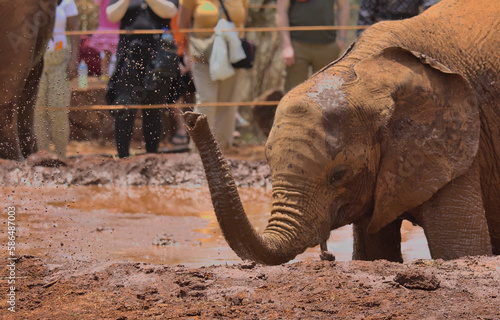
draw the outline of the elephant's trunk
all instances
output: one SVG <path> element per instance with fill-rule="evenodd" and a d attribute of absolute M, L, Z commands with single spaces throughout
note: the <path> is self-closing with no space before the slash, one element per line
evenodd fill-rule
<path fill-rule="evenodd" d="M 264 234 L 259 235 L 249 221 L 243 207 L 234 181 L 230 172 L 229 167 L 221 152 L 220 148 L 211 132 L 205 115 L 189 112 L 184 115 L 188 132 L 196 145 L 203 163 L 209 187 L 215 212 L 220 226 L 227 242 L 240 258 L 252 260 L 264 264 L 274 265 L 287 262 L 306 249 L 308 245 L 301 239 L 298 229 L 300 223 L 286 214 L 275 214 Z"/>

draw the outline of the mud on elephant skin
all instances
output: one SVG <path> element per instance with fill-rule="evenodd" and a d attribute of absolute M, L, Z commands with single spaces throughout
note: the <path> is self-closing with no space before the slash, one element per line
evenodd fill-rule
<path fill-rule="evenodd" d="M 499 47 L 500 9 L 496 1 L 444 0 L 413 19 L 379 23 L 364 31 L 358 42 L 343 56 L 288 93 L 280 102 L 266 146 L 266 154 L 272 174 L 273 206 L 268 224 L 262 234 L 258 234 L 249 222 L 240 202 L 236 188 L 222 154 L 211 137 L 203 116 L 186 114 L 187 125 L 203 161 L 215 211 L 222 230 L 229 245 L 242 258 L 268 264 L 285 263 L 309 247 L 321 244 L 323 249 L 331 230 L 350 224 L 354 225 L 354 259 L 402 261 L 400 246 L 401 219 L 408 219 L 424 228 L 432 258 L 452 259 L 467 255 L 500 254 L 500 82 L 498 78 L 500 67 L 497 51 Z"/>
<path fill-rule="evenodd" d="M 20 160 L 35 151 L 35 141 L 33 131 L 33 114 L 38 85 L 43 66 L 42 57 L 52 33 L 55 17 L 55 9 L 62 0 L 20 0 L 14 1 L 0 0 L 0 41 L 2 45 L 0 51 L 0 117 L 3 121 L 0 125 L 0 158 Z"/>

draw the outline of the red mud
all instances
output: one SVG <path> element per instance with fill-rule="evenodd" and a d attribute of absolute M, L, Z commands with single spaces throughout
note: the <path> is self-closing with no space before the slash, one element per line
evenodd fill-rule
<path fill-rule="evenodd" d="M 0 179 L 3 205 L 15 207 L 16 236 L 15 287 L 15 313 L 8 310 L 9 268 L 3 268 L 0 284 L 0 318 L 11 319 L 142 319 L 147 318 L 170 319 L 500 319 L 500 257 L 472 257 L 448 262 L 419 259 L 400 264 L 383 261 L 369 262 L 355 261 L 319 262 L 317 248 L 309 250 L 292 263 L 270 267 L 239 261 L 220 235 L 206 190 L 206 183 L 199 158 L 195 153 L 143 155 L 124 160 L 107 157 L 80 156 L 61 163 L 42 157 L 34 157 L 22 163 L 0 160 Z M 242 200 L 254 224 L 262 228 L 265 224 L 264 213 L 269 211 L 269 170 L 262 156 L 262 147 L 230 150 L 228 155 L 236 182 L 242 189 Z M 12 263 L 6 259 L 8 251 L 7 212 L 2 212 L 1 236 L 2 267 Z M 346 233 L 332 234 L 335 242 L 343 241 Z"/>

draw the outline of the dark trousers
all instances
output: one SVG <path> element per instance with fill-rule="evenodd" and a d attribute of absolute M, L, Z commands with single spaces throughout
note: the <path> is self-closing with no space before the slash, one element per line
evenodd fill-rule
<path fill-rule="evenodd" d="M 175 99 L 175 90 L 174 86 L 177 82 L 169 78 L 158 78 L 153 74 L 155 51 L 157 41 L 150 35 L 144 36 L 123 36 L 120 41 L 117 52 L 117 64 L 116 69 L 109 82 L 106 94 L 106 100 L 108 104 L 125 105 L 148 105 L 172 103 Z M 134 120 L 137 109 L 122 109 L 114 111 L 115 123 L 115 136 L 118 154 L 120 158 L 129 156 L 129 149 L 132 136 Z M 146 152 L 151 153 L 157 152 L 162 132 L 162 109 L 142 109 L 143 123 L 143 133 L 146 145 Z"/>
<path fill-rule="evenodd" d="M 123 109 L 121 110 L 117 110 L 115 114 L 115 136 L 118 153 L 119 158 L 129 157 L 129 149 L 133 131 L 134 121 L 136 113 L 136 109 Z M 163 109 L 142 109 L 143 123 L 142 125 L 143 129 L 143 134 L 145 141 L 147 153 L 157 153 L 162 131 L 162 113 Z"/>

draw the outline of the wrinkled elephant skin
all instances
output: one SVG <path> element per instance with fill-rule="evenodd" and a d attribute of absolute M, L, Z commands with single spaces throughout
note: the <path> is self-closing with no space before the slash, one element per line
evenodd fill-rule
<path fill-rule="evenodd" d="M 36 95 L 43 65 L 42 57 L 48 42 L 52 34 L 56 8 L 60 0 L 20 0 L 16 1 L 0 0 L 0 41 L 2 45 L 0 51 L 0 116 L 2 120 L 0 127 L 0 158 L 14 159 L 19 160 L 33 152 L 35 148 L 35 140 L 33 134 L 33 115 Z"/>
<path fill-rule="evenodd" d="M 400 226 L 403 218 L 423 226 L 432 258 L 452 259 L 467 255 L 500 254 L 500 90 L 498 49 L 500 45 L 500 7 L 496 0 L 443 0 L 419 16 L 408 20 L 380 22 L 365 30 L 357 43 L 340 58 L 288 93 L 280 102 L 266 146 L 266 154 L 272 174 L 273 207 L 268 225 L 262 234 L 258 234 L 247 219 L 225 161 L 211 138 L 202 115 L 186 114 L 188 129 L 199 149 L 204 165 L 217 218 L 228 243 L 241 258 L 269 264 L 278 264 L 288 261 L 309 247 L 321 244 L 323 251 L 331 230 L 350 224 L 354 225 L 354 259 L 402 261 Z"/>

